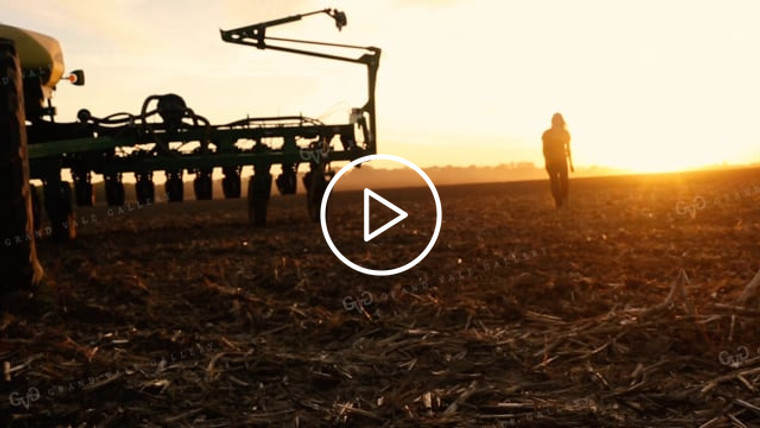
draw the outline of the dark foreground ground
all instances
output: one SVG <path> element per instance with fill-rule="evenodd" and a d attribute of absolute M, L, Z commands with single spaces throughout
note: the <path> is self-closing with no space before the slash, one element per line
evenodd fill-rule
<path fill-rule="evenodd" d="M 444 211 L 443 231 L 433 253 L 412 271 L 390 278 L 369 278 L 343 267 L 324 244 L 319 227 L 307 221 L 303 196 L 273 199 L 268 229 L 249 228 L 243 201 L 190 202 L 110 211 L 104 206 L 80 210 L 80 239 L 65 246 L 43 241 L 39 253 L 47 272 L 49 288 L 31 302 L 18 302 L 0 319 L 0 354 L 4 375 L 0 385 L 0 416 L 8 426 L 440 426 L 683 427 L 760 426 L 760 309 L 757 296 L 739 297 L 760 266 L 760 170 L 573 181 L 571 209 L 555 212 L 545 182 L 440 187 Z M 383 192 L 396 202 L 415 198 L 417 189 Z"/>

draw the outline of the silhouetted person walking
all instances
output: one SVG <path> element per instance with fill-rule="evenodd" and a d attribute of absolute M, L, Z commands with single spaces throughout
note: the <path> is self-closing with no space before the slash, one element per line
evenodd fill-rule
<path fill-rule="evenodd" d="M 566 129 L 564 119 L 560 113 L 555 113 L 551 118 L 552 127 L 545 131 L 542 136 L 543 144 L 543 153 L 545 160 L 545 166 L 550 177 L 551 189 L 555 202 L 557 208 L 561 208 L 567 204 L 569 192 L 568 167 L 568 159 L 570 164 L 570 170 L 574 171 L 571 155 L 570 146 L 570 134 Z"/>

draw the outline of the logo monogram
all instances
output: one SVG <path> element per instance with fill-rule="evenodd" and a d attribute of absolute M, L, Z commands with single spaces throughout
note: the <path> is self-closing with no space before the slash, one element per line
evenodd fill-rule
<path fill-rule="evenodd" d="M 30 387 L 27 391 L 25 395 L 21 395 L 16 392 L 10 394 L 10 404 L 13 406 L 24 406 L 24 408 L 28 410 L 30 407 L 31 403 L 40 399 L 40 394 L 39 390 L 35 387 Z"/>
<path fill-rule="evenodd" d="M 682 201 L 678 201 L 676 205 L 676 210 L 679 215 L 684 215 L 688 213 L 693 220 L 696 216 L 697 211 L 706 208 L 706 202 L 704 198 L 700 196 L 694 197 L 693 203 L 689 204 Z"/>

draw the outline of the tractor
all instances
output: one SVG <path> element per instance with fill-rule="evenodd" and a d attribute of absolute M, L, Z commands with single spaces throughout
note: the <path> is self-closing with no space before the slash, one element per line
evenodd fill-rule
<path fill-rule="evenodd" d="M 247 196 L 249 220 L 254 227 L 265 227 L 272 184 L 284 195 L 296 194 L 300 164 L 308 164 L 308 171 L 302 176 L 309 218 L 318 222 L 322 197 L 332 174 L 331 161 L 348 161 L 376 152 L 375 85 L 381 50 L 377 48 L 267 36 L 268 28 L 301 20 L 308 16 L 325 14 L 333 19 L 338 30 L 347 24 L 346 14 L 335 9 L 325 9 L 228 30 L 220 30 L 224 42 L 365 65 L 367 70 L 368 98 L 363 106 L 352 109 L 346 124 L 329 124 L 301 115 L 248 118 L 216 126 L 189 107 L 181 96 L 172 94 L 148 95 L 137 113 L 122 112 L 99 117 L 86 109 L 80 109 L 75 122 L 63 123 L 55 121 L 56 111 L 49 100 L 59 81 L 67 80 L 75 85 L 84 85 L 84 73 L 78 69 L 65 75 L 61 47 L 54 38 L 31 31 L 0 24 L 0 182 L 0 262 L 0 278 L 10 281 L 9 289 L 22 289 L 40 281 L 42 271 L 36 258 L 35 241 L 42 237 L 40 214 L 43 205 L 49 220 L 52 240 L 67 241 L 75 238 L 74 206 L 94 205 L 93 173 L 103 176 L 107 205 L 117 206 L 125 205 L 124 173 L 134 173 L 136 200 L 141 204 L 155 202 L 154 172 L 163 171 L 166 177 L 165 190 L 169 202 L 181 202 L 184 198 L 184 173 L 194 174 L 193 189 L 197 200 L 213 199 L 212 174 L 217 167 L 223 172 L 222 188 L 225 198 L 240 198 L 242 193 L 241 170 L 252 165 L 254 173 L 249 179 Z M 334 54 L 335 50 L 360 51 L 358 56 Z M 280 165 L 281 172 L 275 180 L 270 172 L 274 164 Z M 31 178 L 43 182 L 41 192 L 29 184 Z M 63 170 L 69 171 L 73 184 L 62 179 Z M 311 50 L 315 46 L 328 47 L 330 52 Z"/>

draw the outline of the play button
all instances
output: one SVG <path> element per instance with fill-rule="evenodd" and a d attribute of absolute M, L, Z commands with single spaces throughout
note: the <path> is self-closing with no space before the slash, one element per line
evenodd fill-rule
<path fill-rule="evenodd" d="M 339 170 L 327 185 L 320 207 L 320 223 L 325 240 L 333 254 L 347 266 L 359 272 L 374 276 L 389 276 L 407 271 L 422 261 L 432 250 L 439 235 L 442 222 L 441 202 L 437 190 L 425 172 L 410 161 L 394 155 L 377 154 L 358 158 Z M 375 164 L 359 169 L 364 164 L 373 161 L 384 165 L 391 163 L 401 164 L 404 168 L 385 169 L 375 168 Z M 403 183 L 396 186 L 392 183 Z"/>
<path fill-rule="evenodd" d="M 386 199 L 369 189 L 365 187 L 363 195 L 364 226 L 363 231 L 364 241 L 368 242 L 402 221 L 408 217 L 408 213 Z M 373 199 L 379 202 L 384 206 L 394 211 L 397 215 L 395 218 L 374 231 L 370 233 L 370 200 Z"/>

